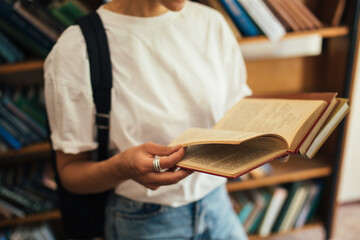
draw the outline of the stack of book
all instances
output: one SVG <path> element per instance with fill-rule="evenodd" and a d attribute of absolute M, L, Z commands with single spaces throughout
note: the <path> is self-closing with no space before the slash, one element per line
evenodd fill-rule
<path fill-rule="evenodd" d="M 56 238 L 53 231 L 51 227 L 48 223 L 39 223 L 41 224 L 32 225 L 28 225 L 18 226 L 13 229 L 9 230 L 5 230 L 4 232 L 0 233 L 0 239 L 2 240 L 15 239 L 27 239 L 48 240 L 55 240 Z"/>
<path fill-rule="evenodd" d="M 288 32 L 310 30 L 321 28 L 324 24 L 319 19 L 301 0 L 201 0 L 200 2 L 216 9 L 223 14 L 231 27 L 235 35 L 239 39 L 243 36 L 249 37 L 263 35 L 267 36 L 271 42 L 277 42 Z M 332 22 L 332 26 L 339 25 L 345 0 L 334 0 L 332 3 L 332 8 L 336 9 L 333 15 L 326 18 L 337 19 L 336 23 Z"/>
<path fill-rule="evenodd" d="M 0 0 L 0 62 L 11 63 L 21 61 L 28 55 L 43 58 L 45 58 L 61 33 L 67 26 L 74 24 L 76 19 L 88 13 L 88 8 L 78 0 L 58 0 L 54 1 L 36 0 Z"/>
<path fill-rule="evenodd" d="M 54 174 L 49 161 L 37 161 L 20 165 L 1 167 L 0 174 L 0 219 L 22 218 L 28 215 L 46 212 L 53 210 L 58 209 L 58 201 L 56 193 L 56 187 L 54 178 Z"/>
<path fill-rule="evenodd" d="M 256 189 L 252 190 L 232 193 L 229 195 L 233 203 L 234 209 L 238 216 L 239 220 L 243 225 L 248 234 L 256 234 L 265 237 L 272 233 L 289 231 L 294 228 L 298 228 L 302 227 L 313 220 L 321 198 L 321 194 L 323 183 L 319 180 L 296 182 L 283 185 L 278 185 L 267 188 Z"/>
<path fill-rule="evenodd" d="M 25 146 L 36 143 L 45 141 L 48 139 L 47 118 L 43 101 L 41 98 L 43 90 L 43 88 L 32 88 L 30 89 L 10 89 L 0 89 L 0 151 L 6 151 L 10 149 L 14 149 L 17 150 Z"/>

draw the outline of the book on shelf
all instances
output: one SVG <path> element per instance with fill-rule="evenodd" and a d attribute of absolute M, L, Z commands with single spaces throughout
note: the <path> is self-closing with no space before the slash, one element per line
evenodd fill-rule
<path fill-rule="evenodd" d="M 307 221 L 310 211 L 312 207 L 315 203 L 320 194 L 322 186 L 322 183 L 318 181 L 317 182 L 309 181 L 304 184 L 310 185 L 309 186 L 309 193 L 298 215 L 294 224 L 294 228 L 299 228 L 304 226 Z"/>
<path fill-rule="evenodd" d="M 9 63 L 12 63 L 16 62 L 21 61 L 23 60 L 25 56 L 23 52 L 18 47 L 14 45 L 10 39 L 1 31 L 0 32 L 0 56 Z"/>
<path fill-rule="evenodd" d="M 254 206 L 248 217 L 244 223 L 243 222 L 243 226 L 246 232 L 249 232 L 251 227 L 254 225 L 258 217 L 266 206 L 267 203 L 263 195 L 260 190 L 256 189 L 254 189 L 246 192 L 246 195 L 247 193 L 249 199 L 254 203 Z"/>
<path fill-rule="evenodd" d="M 260 30 L 258 28 L 254 22 L 239 3 L 237 0 L 219 0 L 229 15 L 233 20 L 235 24 L 240 31 L 244 36 L 257 36 L 261 34 Z"/>
<path fill-rule="evenodd" d="M 302 1 L 294 0 L 264 0 L 267 5 L 271 8 L 274 13 L 280 20 L 282 22 L 288 27 L 295 31 L 310 30 L 319 28 L 323 26 L 321 22 L 309 9 Z"/>
<path fill-rule="evenodd" d="M 46 140 L 48 136 L 48 134 L 47 129 L 42 126 L 39 124 L 28 115 L 15 105 L 12 100 L 8 96 L 4 96 L 2 99 L 3 106 L 7 108 L 10 112 L 20 120 L 22 121 L 33 130 L 35 134 L 39 136 L 39 140 Z"/>
<path fill-rule="evenodd" d="M 266 237 L 270 234 L 273 227 L 282 207 L 288 195 L 288 191 L 286 188 L 279 186 L 274 186 L 268 189 L 268 190 L 270 194 L 270 201 L 268 207 L 265 212 L 265 213 L 258 230 L 258 234 L 262 237 Z"/>
<path fill-rule="evenodd" d="M 18 139 L 13 136 L 15 134 L 8 131 L 9 127 L 7 130 L 6 128 L 7 123 L 4 121 L 0 119 L 0 136 L 1 138 L 7 145 L 16 150 L 20 149 L 23 145 L 22 144 Z"/>
<path fill-rule="evenodd" d="M 239 221 L 243 224 L 247 219 L 250 215 L 251 212 L 254 208 L 254 203 L 246 196 L 244 192 L 234 192 L 236 193 L 232 193 L 230 196 L 233 200 L 234 205 L 234 209 L 238 216 Z"/>
<path fill-rule="evenodd" d="M 306 141 L 312 131 L 328 108 L 329 104 L 325 99 L 320 100 L 308 99 L 287 99 L 260 97 L 249 97 L 241 100 L 226 113 L 223 118 L 218 121 L 212 129 L 193 128 L 184 132 L 171 142 L 170 145 L 175 145 L 179 144 L 187 147 L 185 158 L 176 165 L 180 167 L 230 178 L 236 178 L 258 167 L 282 156 L 290 154 L 299 154 L 299 149 L 304 141 Z"/>
<path fill-rule="evenodd" d="M 61 33 L 57 31 L 45 22 L 40 19 L 35 15 L 31 12 L 23 5 L 22 0 L 18 0 L 14 3 L 13 7 L 14 11 L 33 26 L 41 32 L 41 33 L 54 42 L 55 43 Z"/>
<path fill-rule="evenodd" d="M 339 26 L 340 22 L 344 12 L 345 7 L 347 0 L 329 0 L 327 1 L 326 2 L 326 7 L 323 7 L 321 12 L 320 13 L 320 17 L 325 23 L 330 25 L 333 26 Z"/>
<path fill-rule="evenodd" d="M 20 31 L 28 36 L 38 43 L 48 51 L 50 51 L 55 42 L 46 36 L 35 27 L 32 25 L 25 19 L 16 12 L 13 7 L 13 1 L 7 0 L 0 0 L 0 15 L 4 21 L 16 28 L 19 32 Z"/>
<path fill-rule="evenodd" d="M 302 182 L 295 182 L 291 184 L 289 191 L 289 195 L 285 202 L 283 207 L 275 224 L 273 230 L 273 232 L 285 232 L 291 229 L 302 206 L 306 198 L 309 191 L 309 187 L 305 185 L 302 184 Z"/>
<path fill-rule="evenodd" d="M 74 0 L 67 0 L 63 1 L 57 1 L 51 2 L 49 6 L 48 7 L 50 11 L 53 15 L 55 17 L 65 25 L 68 26 L 75 24 L 75 20 L 85 15 L 89 12 L 85 5 L 84 5 L 78 1 Z"/>
<path fill-rule="evenodd" d="M 1 101 L 0 106 L 0 117 L 3 118 L 2 124 L 7 121 L 7 124 L 1 126 L 6 126 L 6 128 L 10 128 L 10 125 L 12 130 L 8 132 L 16 133 L 14 137 L 21 141 L 24 146 L 27 145 L 38 142 L 41 142 L 42 140 L 38 135 L 34 134 L 34 133 L 30 127 L 28 126 L 20 119 L 7 109 Z"/>
<path fill-rule="evenodd" d="M 258 230 L 265 213 L 269 205 L 271 197 L 268 191 L 264 190 L 265 189 L 260 189 L 259 191 L 262 197 L 265 202 L 265 205 L 263 206 L 258 214 L 255 219 L 253 223 L 248 230 L 247 234 L 254 234 L 259 231 Z"/>
<path fill-rule="evenodd" d="M 50 11 L 47 6 L 43 1 L 39 0 L 20 0 L 21 4 L 22 7 L 33 16 L 36 16 L 37 19 L 47 25 L 57 33 L 61 33 L 65 30 L 66 26 L 62 23 L 50 13 Z"/>
<path fill-rule="evenodd" d="M 31 38 L 21 30 L 16 28 L 10 24 L 0 17 L 0 29 L 9 37 L 20 47 L 27 52 L 39 57 L 44 58 L 46 57 L 49 51 L 49 49 L 48 49 L 43 46 L 38 42 L 35 40 Z"/>
<path fill-rule="evenodd" d="M 219 1 L 220 0 L 205 0 L 206 4 L 207 5 L 217 10 L 222 14 L 229 25 L 234 34 L 237 39 L 241 39 L 242 37 L 242 35 L 232 19 L 230 17 L 226 11 L 223 6 Z"/>
<path fill-rule="evenodd" d="M 238 0 L 241 5 L 246 11 L 253 20 L 262 31 L 269 39 L 270 41 L 275 42 L 279 41 L 286 33 L 286 29 L 262 0 Z"/>
<path fill-rule="evenodd" d="M 26 215 L 24 211 L 16 206 L 11 204 L 10 203 L 5 201 L 1 199 L 0 200 L 0 214 L 4 216 L 5 218 L 10 219 L 15 217 L 20 218 L 25 217 L 25 215 Z"/>

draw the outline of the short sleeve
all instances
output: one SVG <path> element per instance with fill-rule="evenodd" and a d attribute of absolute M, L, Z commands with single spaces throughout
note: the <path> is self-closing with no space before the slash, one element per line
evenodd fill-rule
<path fill-rule="evenodd" d="M 76 154 L 80 152 L 92 150 L 98 147 L 95 140 L 94 121 L 95 108 L 93 102 L 88 61 L 85 42 L 80 29 L 78 26 L 72 26 L 65 30 L 56 43 L 46 59 L 44 67 L 45 93 L 45 100 L 51 133 L 51 139 L 54 150 L 59 150 L 67 153 Z"/>

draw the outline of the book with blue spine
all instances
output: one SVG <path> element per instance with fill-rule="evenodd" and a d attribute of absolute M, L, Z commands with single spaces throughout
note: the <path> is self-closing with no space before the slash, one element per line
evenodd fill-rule
<path fill-rule="evenodd" d="M 261 34 L 260 30 L 258 28 L 254 22 L 249 16 L 242 6 L 239 4 L 237 0 L 220 0 L 222 4 L 238 28 L 239 28 L 240 32 L 246 36 L 257 36 Z"/>

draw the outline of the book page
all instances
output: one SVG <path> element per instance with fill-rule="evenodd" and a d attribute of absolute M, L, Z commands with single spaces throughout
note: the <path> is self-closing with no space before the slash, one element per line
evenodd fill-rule
<path fill-rule="evenodd" d="M 178 163 L 177 166 L 185 168 L 194 169 L 198 171 L 207 172 L 218 175 L 229 177 L 237 177 L 270 160 L 287 152 L 287 145 L 279 139 L 267 137 L 260 137 L 255 139 L 244 142 L 238 145 L 218 144 L 210 144 L 189 146 L 186 151 L 186 154 L 183 160 Z"/>
<path fill-rule="evenodd" d="M 254 138 L 259 136 L 268 135 L 268 134 L 249 132 L 227 131 L 229 130 L 212 129 L 192 128 L 182 133 L 179 137 L 178 137 L 169 144 L 171 145 L 175 145 L 179 144 L 183 146 L 195 145 L 202 144 L 238 144 L 246 140 Z M 281 139 L 283 138 L 280 136 L 274 136 Z M 286 141 L 283 139 L 284 143 Z"/>
<path fill-rule="evenodd" d="M 237 104 L 215 125 L 214 129 L 230 130 L 234 131 L 251 132 L 272 133 L 280 135 L 285 138 L 287 142 L 291 145 L 296 137 L 298 137 L 297 142 L 301 141 L 314 122 L 315 122 L 327 105 L 325 101 L 317 100 L 307 100 L 271 99 L 265 98 L 263 99 L 249 98 L 242 100 Z"/>

